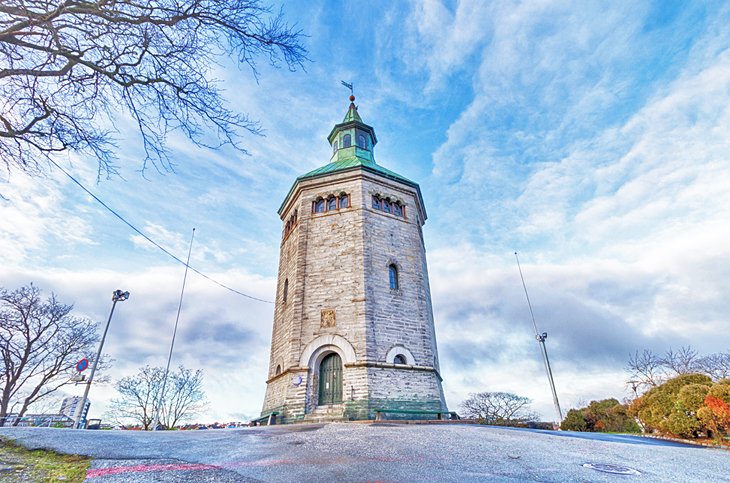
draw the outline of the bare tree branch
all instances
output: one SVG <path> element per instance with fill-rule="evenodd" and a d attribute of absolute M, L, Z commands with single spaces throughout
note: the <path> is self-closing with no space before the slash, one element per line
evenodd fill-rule
<path fill-rule="evenodd" d="M 157 170 L 172 170 L 165 139 L 171 131 L 180 130 L 197 145 L 214 148 L 229 144 L 245 152 L 238 142 L 241 131 L 261 133 L 258 123 L 228 108 L 211 73 L 220 58 L 232 55 L 258 79 L 256 60 L 261 57 L 274 66 L 284 64 L 291 70 L 301 67 L 307 59 L 301 32 L 284 23 L 282 11 L 275 15 L 261 0 L 226 1 L 220 0 L 113 0 L 95 1 L 73 0 L 4 0 L 0 5 L 0 155 L 8 171 L 19 169 L 35 175 L 44 172 L 47 166 L 42 160 L 62 151 L 74 151 L 96 157 L 99 164 L 99 175 L 115 173 L 115 142 L 113 136 L 121 110 L 135 120 L 145 154 L 141 170 L 150 164 Z"/>
<path fill-rule="evenodd" d="M 61 304 L 53 294 L 45 301 L 41 300 L 41 291 L 32 284 L 12 291 L 0 288 L 0 352 L 3 362 L 0 372 L 0 426 L 4 421 L 9 411 L 19 405 L 18 415 L 22 416 L 31 404 L 35 403 L 71 382 L 75 363 L 92 349 L 98 339 L 96 324 L 89 320 L 71 316 L 72 306 Z"/>
<path fill-rule="evenodd" d="M 158 408 L 160 392 L 162 388 L 164 373 L 164 368 L 146 366 L 141 368 L 136 375 L 123 378 L 117 382 L 116 388 L 121 397 L 112 400 L 107 415 L 116 421 L 131 420 L 140 425 L 146 430 L 152 429 L 153 420 Z M 203 370 L 192 371 L 179 365 L 178 371 L 168 373 L 168 385 L 163 399 L 160 406 L 160 421 L 163 426 L 171 428 L 197 414 L 207 406 L 202 386 L 203 382 Z"/>
<path fill-rule="evenodd" d="M 464 415 L 468 418 L 479 419 L 488 424 L 504 424 L 514 422 L 520 422 L 537 421 L 537 416 L 533 413 L 528 411 L 528 407 L 531 402 L 529 398 L 519 396 L 514 394 L 501 392 L 484 392 L 480 393 L 471 393 L 467 399 L 461 404 L 461 409 Z"/>

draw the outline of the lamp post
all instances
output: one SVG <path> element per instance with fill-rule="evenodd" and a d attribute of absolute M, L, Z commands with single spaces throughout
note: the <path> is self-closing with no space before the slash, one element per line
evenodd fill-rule
<path fill-rule="evenodd" d="M 553 398 L 557 419 L 558 428 L 563 419 L 562 412 L 560 407 L 549 360 L 545 343 L 547 336 L 546 332 L 540 334 L 537 327 L 529 296 L 521 269 L 517 252 L 515 252 L 518 268 L 525 293 L 535 333 L 536 340 L 540 344 L 547 375 Z"/>
<path fill-rule="evenodd" d="M 118 289 L 119 290 L 114 291 L 112 297 L 113 303 L 99 347 L 98 351 L 93 363 L 91 370 L 81 402 L 74 424 L 74 428 L 78 429 L 81 421 L 81 416 L 84 410 L 88 395 L 102 351 L 105 340 L 113 314 L 117 302 L 127 300 L 130 295 L 128 291 L 124 292 Z"/>

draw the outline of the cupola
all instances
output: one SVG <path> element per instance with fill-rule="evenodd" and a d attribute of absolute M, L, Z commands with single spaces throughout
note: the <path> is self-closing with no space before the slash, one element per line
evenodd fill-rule
<path fill-rule="evenodd" d="M 359 158 L 364 161 L 374 163 L 373 147 L 378 142 L 373 128 L 363 122 L 358 112 L 357 106 L 354 103 L 356 97 L 352 94 L 349 98 L 350 104 L 347 112 L 342 122 L 334 126 L 328 137 L 332 150 L 330 162 L 336 162 Z"/>

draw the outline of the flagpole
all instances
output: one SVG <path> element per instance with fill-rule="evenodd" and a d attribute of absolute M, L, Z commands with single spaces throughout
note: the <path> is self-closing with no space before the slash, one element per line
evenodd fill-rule
<path fill-rule="evenodd" d="M 174 346 L 180 315 L 183 299 L 191 254 L 195 232 L 195 228 L 193 228 L 185 269 L 182 287 L 179 302 L 175 324 L 168 357 L 167 364 L 164 374 L 162 387 L 155 410 L 155 418 L 152 430 L 157 430 L 159 425 L 160 411 L 161 406 L 164 402 L 164 395 Z"/>

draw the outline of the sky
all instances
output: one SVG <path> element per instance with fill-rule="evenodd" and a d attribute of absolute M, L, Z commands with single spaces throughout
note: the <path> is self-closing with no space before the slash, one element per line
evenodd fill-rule
<path fill-rule="evenodd" d="M 303 30 L 311 62 L 296 72 L 259 63 L 258 83 L 249 69 L 225 60 L 210 73 L 219 80 L 230 107 L 260 121 L 265 136 L 243 135 L 247 155 L 228 148 L 213 151 L 193 146 L 179 133 L 170 137 L 175 172 L 140 171 L 143 157 L 139 137 L 122 113 L 118 119 L 119 175 L 97 181 L 96 160 L 70 155 L 59 163 L 129 222 L 183 260 L 195 226 L 191 266 L 235 290 L 269 301 L 274 299 L 282 224 L 276 212 L 296 177 L 329 162 L 327 135 L 346 113 L 349 92 L 339 81 L 353 82 L 360 115 L 378 134 L 375 162 L 420 183 L 428 215 L 424 232 L 444 392 L 452 411 L 472 392 L 505 391 L 531 398 L 532 408 L 548 421 L 555 419 L 550 391 L 515 258 L 517 251 L 539 331 L 544 332 L 562 410 L 598 399 L 628 397 L 626 363 L 634 350 L 664 351 L 690 345 L 703 355 L 730 349 L 727 315 L 730 311 L 730 6 L 726 2 L 404 1 L 313 1 L 283 3 L 284 16 Z M 31 282 L 75 307 L 75 313 L 105 323 L 114 289 L 129 290 L 130 299 L 117 305 L 104 350 L 115 362 L 107 373 L 112 381 L 135 373 L 141 365 L 165 365 L 185 269 L 114 217 L 57 169 L 33 179 L 17 171 L 3 174 L 0 190 L 0 286 L 12 289 Z M 189 273 L 172 364 L 203 370 L 209 407 L 200 421 L 244 420 L 258 415 L 263 405 L 274 305 L 246 298 Z M 90 417 L 101 417 L 115 392 L 111 383 L 92 387 Z M 70 387 L 68 395 L 81 395 L 82 386 Z"/>

